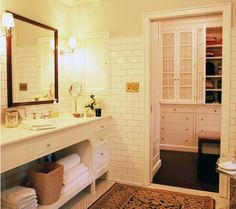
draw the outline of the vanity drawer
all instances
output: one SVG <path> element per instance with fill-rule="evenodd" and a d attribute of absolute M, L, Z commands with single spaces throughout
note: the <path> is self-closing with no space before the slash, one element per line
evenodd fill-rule
<path fill-rule="evenodd" d="M 95 168 L 96 176 L 98 176 L 102 174 L 104 171 L 105 173 L 107 169 L 109 164 L 109 153 L 108 144 L 105 144 L 95 151 Z"/>
<path fill-rule="evenodd" d="M 208 107 L 197 107 L 196 109 L 196 113 L 211 114 L 221 114 L 221 108 L 219 107 L 210 107 L 206 106 Z"/>
<path fill-rule="evenodd" d="M 193 122 L 193 114 L 191 113 L 161 113 L 161 123 L 188 123 L 188 124 Z"/>
<path fill-rule="evenodd" d="M 185 134 L 161 134 L 161 138 L 160 143 L 163 144 L 173 145 L 184 146 L 192 146 L 194 145 L 193 140 L 194 142 L 193 137 L 193 135 Z"/>
<path fill-rule="evenodd" d="M 62 140 L 60 140 L 58 136 L 53 136 L 55 137 L 50 137 L 50 139 L 39 139 L 36 141 L 32 141 L 32 142 L 28 144 L 28 152 L 29 158 L 34 158 L 41 157 L 45 155 L 50 154 L 50 153 L 58 150 L 64 147 L 65 147 L 65 145 L 66 141 Z"/>
<path fill-rule="evenodd" d="M 95 128 L 95 133 L 105 130 L 108 128 L 108 122 L 106 121 L 100 121 L 102 122 L 97 122 L 94 124 Z"/>
<path fill-rule="evenodd" d="M 99 147 L 99 146 L 103 145 L 108 142 L 108 135 L 106 131 L 102 132 L 101 134 L 97 134 L 95 137 L 94 143 L 95 145 L 95 147 Z"/>

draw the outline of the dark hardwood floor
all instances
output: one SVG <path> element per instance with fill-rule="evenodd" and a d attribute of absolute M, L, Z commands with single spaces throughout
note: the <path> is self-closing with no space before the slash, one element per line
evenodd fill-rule
<path fill-rule="evenodd" d="M 162 165 L 156 174 L 153 179 L 153 183 L 161 184 L 180 187 L 201 190 L 214 192 L 218 192 L 219 178 L 219 174 L 215 170 L 216 166 L 216 162 L 219 156 L 220 155 L 203 154 L 199 157 L 197 153 L 182 152 L 161 150 L 161 155 Z"/>

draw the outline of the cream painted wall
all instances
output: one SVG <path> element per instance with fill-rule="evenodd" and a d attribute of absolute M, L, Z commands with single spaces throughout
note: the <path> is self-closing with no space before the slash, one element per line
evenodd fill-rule
<path fill-rule="evenodd" d="M 67 33 L 69 25 L 68 24 L 68 20 L 69 22 L 68 16 L 70 9 L 70 8 L 61 3 L 57 0 L 42 0 L 38 1 L 26 0 L 1 0 L 0 5 L 1 3 L 0 9 L 1 7 L 1 15 L 5 10 L 9 10 L 13 12 L 26 17 L 45 24 L 53 27 L 58 29 L 60 38 L 61 37 L 67 37 Z"/>
<path fill-rule="evenodd" d="M 78 35 L 80 33 L 85 33 L 99 31 L 110 31 L 112 37 L 117 36 L 138 35 L 142 34 L 142 14 L 145 12 L 183 8 L 188 7 L 192 7 L 204 5 L 214 4 L 232 1 L 234 13 L 236 13 L 236 0 L 197 0 L 199 1 L 191 0 L 149 0 L 104 0 L 98 3 L 82 5 L 75 7 L 71 7 L 71 17 L 70 33 L 74 35 Z M 236 25 L 236 14 L 233 15 L 233 24 Z"/>

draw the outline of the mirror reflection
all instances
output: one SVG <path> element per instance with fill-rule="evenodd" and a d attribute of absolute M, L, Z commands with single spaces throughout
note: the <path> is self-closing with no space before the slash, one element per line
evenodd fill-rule
<path fill-rule="evenodd" d="M 50 27 L 13 13 L 15 23 L 15 27 L 12 32 L 11 43 L 11 69 L 12 77 L 11 75 L 12 101 L 8 101 L 8 106 L 14 106 L 28 104 L 48 103 L 53 101 L 54 98 L 58 99 L 57 80 L 57 54 L 55 49 L 57 45 L 57 30 Z"/>

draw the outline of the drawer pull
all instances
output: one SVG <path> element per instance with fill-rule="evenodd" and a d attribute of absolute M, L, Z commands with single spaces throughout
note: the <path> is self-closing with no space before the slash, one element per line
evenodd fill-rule
<path fill-rule="evenodd" d="M 164 116 L 162 116 L 162 119 L 164 119 Z"/>
<path fill-rule="evenodd" d="M 190 118 L 186 117 L 186 121 L 187 120 Z"/>
<path fill-rule="evenodd" d="M 105 139 L 101 138 L 100 137 L 100 141 L 103 141 Z"/>
<path fill-rule="evenodd" d="M 188 131 L 190 129 L 187 128 L 184 130 Z"/>
<path fill-rule="evenodd" d="M 162 131 L 163 130 L 166 128 L 162 127 Z"/>
<path fill-rule="evenodd" d="M 214 111 L 215 112 L 217 112 L 216 108 Z"/>
<path fill-rule="evenodd" d="M 202 117 L 201 120 L 204 120 Z"/>
<path fill-rule="evenodd" d="M 164 140 L 166 138 L 161 138 L 161 140 Z"/>
<path fill-rule="evenodd" d="M 47 144 L 47 147 L 50 147 L 50 144 Z"/>
<path fill-rule="evenodd" d="M 187 142 L 188 142 L 188 139 L 184 140 Z"/>
<path fill-rule="evenodd" d="M 103 124 L 102 126 L 101 124 L 100 128 L 104 128 Z"/>
<path fill-rule="evenodd" d="M 104 154 L 105 153 L 101 153 L 99 154 L 103 156 Z"/>
<path fill-rule="evenodd" d="M 175 111 L 176 111 L 176 108 L 172 109 Z"/>

